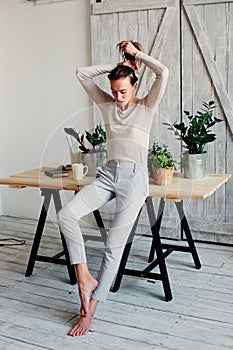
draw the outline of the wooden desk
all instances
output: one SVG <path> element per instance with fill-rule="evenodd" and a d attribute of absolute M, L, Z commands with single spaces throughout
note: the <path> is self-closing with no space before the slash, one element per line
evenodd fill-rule
<path fill-rule="evenodd" d="M 204 199 L 210 196 L 219 188 L 231 178 L 231 174 L 211 174 L 202 179 L 194 180 L 184 178 L 182 174 L 176 173 L 174 175 L 173 184 L 168 186 L 158 186 L 150 183 L 149 187 L 150 197 L 161 197 L 168 201 L 177 201 L 185 199 Z M 39 188 L 77 191 L 78 190 L 85 185 L 91 182 L 94 178 L 90 177 L 86 177 L 78 182 L 72 178 L 72 173 L 71 171 L 68 177 L 58 178 L 51 178 L 45 175 L 44 174 L 44 170 L 49 168 L 45 168 L 39 169 L 35 169 L 27 171 L 5 178 L 0 179 L 0 184 L 7 185 L 14 188 L 35 187 Z"/>
<path fill-rule="evenodd" d="M 183 208 L 183 199 L 197 199 L 202 200 L 210 196 L 219 188 L 230 179 L 231 175 L 227 174 L 217 174 L 209 175 L 202 179 L 198 180 L 185 179 L 181 174 L 175 174 L 173 184 L 168 186 L 157 186 L 153 184 L 149 184 L 149 196 L 146 200 L 146 204 L 152 235 L 152 243 L 148 261 L 150 264 L 143 270 L 135 270 L 126 268 L 127 261 L 140 215 L 139 213 L 131 232 L 123 254 L 118 273 L 112 291 L 118 291 L 123 275 L 129 275 L 154 279 L 162 281 L 165 295 L 165 300 L 168 301 L 172 300 L 172 295 L 165 261 L 166 257 L 174 251 L 184 251 L 192 254 L 196 269 L 200 269 L 201 265 L 185 214 Z M 41 194 L 44 199 L 36 231 L 25 276 L 30 276 L 33 271 L 35 261 L 44 261 L 61 264 L 66 264 L 68 269 L 71 284 L 76 284 L 76 277 L 74 268 L 70 263 L 69 256 L 63 234 L 60 232 L 64 250 L 52 257 L 47 257 L 38 255 L 38 251 L 49 206 L 52 198 L 57 212 L 62 208 L 59 192 L 60 190 L 79 191 L 81 187 L 91 182 L 94 178 L 86 177 L 77 183 L 72 177 L 72 171 L 68 177 L 56 178 L 51 178 L 43 174 L 46 168 L 41 168 L 23 172 L 4 179 L 0 179 L 0 184 L 9 186 L 13 188 L 18 188 L 33 187 L 41 189 Z M 164 206 L 166 201 L 171 201 L 175 203 L 181 222 L 181 227 L 187 239 L 188 246 L 184 246 L 168 244 L 162 244 L 159 232 L 163 214 Z M 83 239 L 89 239 L 105 241 L 107 236 L 107 231 L 104 226 L 102 219 L 98 210 L 93 213 L 100 231 L 100 237 L 89 235 Z M 161 198 L 158 212 L 156 218 L 152 198 L 157 197 Z M 160 273 L 156 273 L 150 272 L 157 266 L 159 266 Z M 65 255 L 65 259 L 61 259 L 61 255 Z M 156 252 L 156 259 L 153 258 Z"/>

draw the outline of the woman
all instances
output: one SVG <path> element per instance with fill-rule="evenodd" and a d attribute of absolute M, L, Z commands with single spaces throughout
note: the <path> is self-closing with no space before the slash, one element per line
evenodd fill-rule
<path fill-rule="evenodd" d="M 97 170 L 96 180 L 82 189 L 58 214 L 58 222 L 66 240 L 71 262 L 75 267 L 77 275 L 79 294 L 81 302 L 80 317 L 76 325 L 70 330 L 69 335 L 74 336 L 84 335 L 88 332 L 98 304 L 105 301 L 119 265 L 126 242 L 134 222 L 148 194 L 147 151 L 148 153 L 150 130 L 155 111 L 164 93 L 168 77 L 168 69 L 155 59 L 140 51 L 140 46 L 130 41 L 123 41 L 119 45 L 125 59 L 116 66 L 112 65 L 101 65 L 77 69 L 77 77 L 88 94 L 99 107 L 102 113 L 106 132 L 108 162 Z M 97 280 L 89 273 L 86 258 L 84 244 L 78 221 L 83 216 L 98 209 L 113 198 L 116 198 L 116 208 L 111 226 L 109 230 L 104 254 Z M 137 77 L 134 72 L 142 62 L 155 74 L 155 80 L 148 94 L 140 100 L 135 94 L 137 87 Z M 99 88 L 95 83 L 93 77 L 106 73 L 110 81 L 112 96 Z"/>

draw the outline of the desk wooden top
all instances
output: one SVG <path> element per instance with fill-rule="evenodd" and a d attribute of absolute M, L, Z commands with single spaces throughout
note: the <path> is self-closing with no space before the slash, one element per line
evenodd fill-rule
<path fill-rule="evenodd" d="M 231 178 L 231 174 L 210 174 L 201 179 L 194 180 L 184 178 L 182 174 L 176 173 L 175 172 L 172 185 L 164 186 L 158 186 L 151 183 L 149 185 L 149 194 L 153 197 L 162 197 L 169 201 L 177 201 L 190 198 L 195 199 L 205 199 L 211 195 L 219 188 Z M 23 172 L 6 178 L 0 179 L 0 184 L 7 185 L 13 188 L 35 187 L 38 188 L 59 189 L 77 191 L 82 187 L 95 179 L 91 177 L 86 177 L 78 183 L 72 176 L 72 172 L 71 170 L 68 177 L 56 178 L 51 178 L 45 175 L 44 172 L 45 168 L 40 169 L 36 169 Z"/>

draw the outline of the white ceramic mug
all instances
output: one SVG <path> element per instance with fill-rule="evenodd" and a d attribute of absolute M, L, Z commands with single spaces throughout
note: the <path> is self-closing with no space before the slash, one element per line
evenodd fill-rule
<path fill-rule="evenodd" d="M 73 177 L 75 180 L 79 180 L 83 179 L 83 177 L 87 174 L 88 170 L 88 167 L 83 165 L 82 163 L 76 163 L 72 164 Z"/>

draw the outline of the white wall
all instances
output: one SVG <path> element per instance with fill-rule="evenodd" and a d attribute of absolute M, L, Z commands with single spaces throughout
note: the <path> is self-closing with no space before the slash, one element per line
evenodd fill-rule
<path fill-rule="evenodd" d="M 0 116 L 1 120 L 0 135 L 1 144 L 0 151 L 0 177 L 6 177 L 24 170 L 36 168 L 42 165 L 61 164 L 67 151 L 66 139 L 63 130 L 64 126 L 77 126 L 81 130 L 91 127 L 91 114 L 88 107 L 90 102 L 75 76 L 76 67 L 90 64 L 90 2 L 86 0 L 72 0 L 47 4 L 36 3 L 23 0 L 0 0 L 0 42 L 1 46 L 0 65 L 0 79 L 1 83 L 0 92 Z M 0 186 L 0 214 L 32 218 L 38 217 L 41 201 L 39 189 L 10 189 L 5 186 Z"/>

